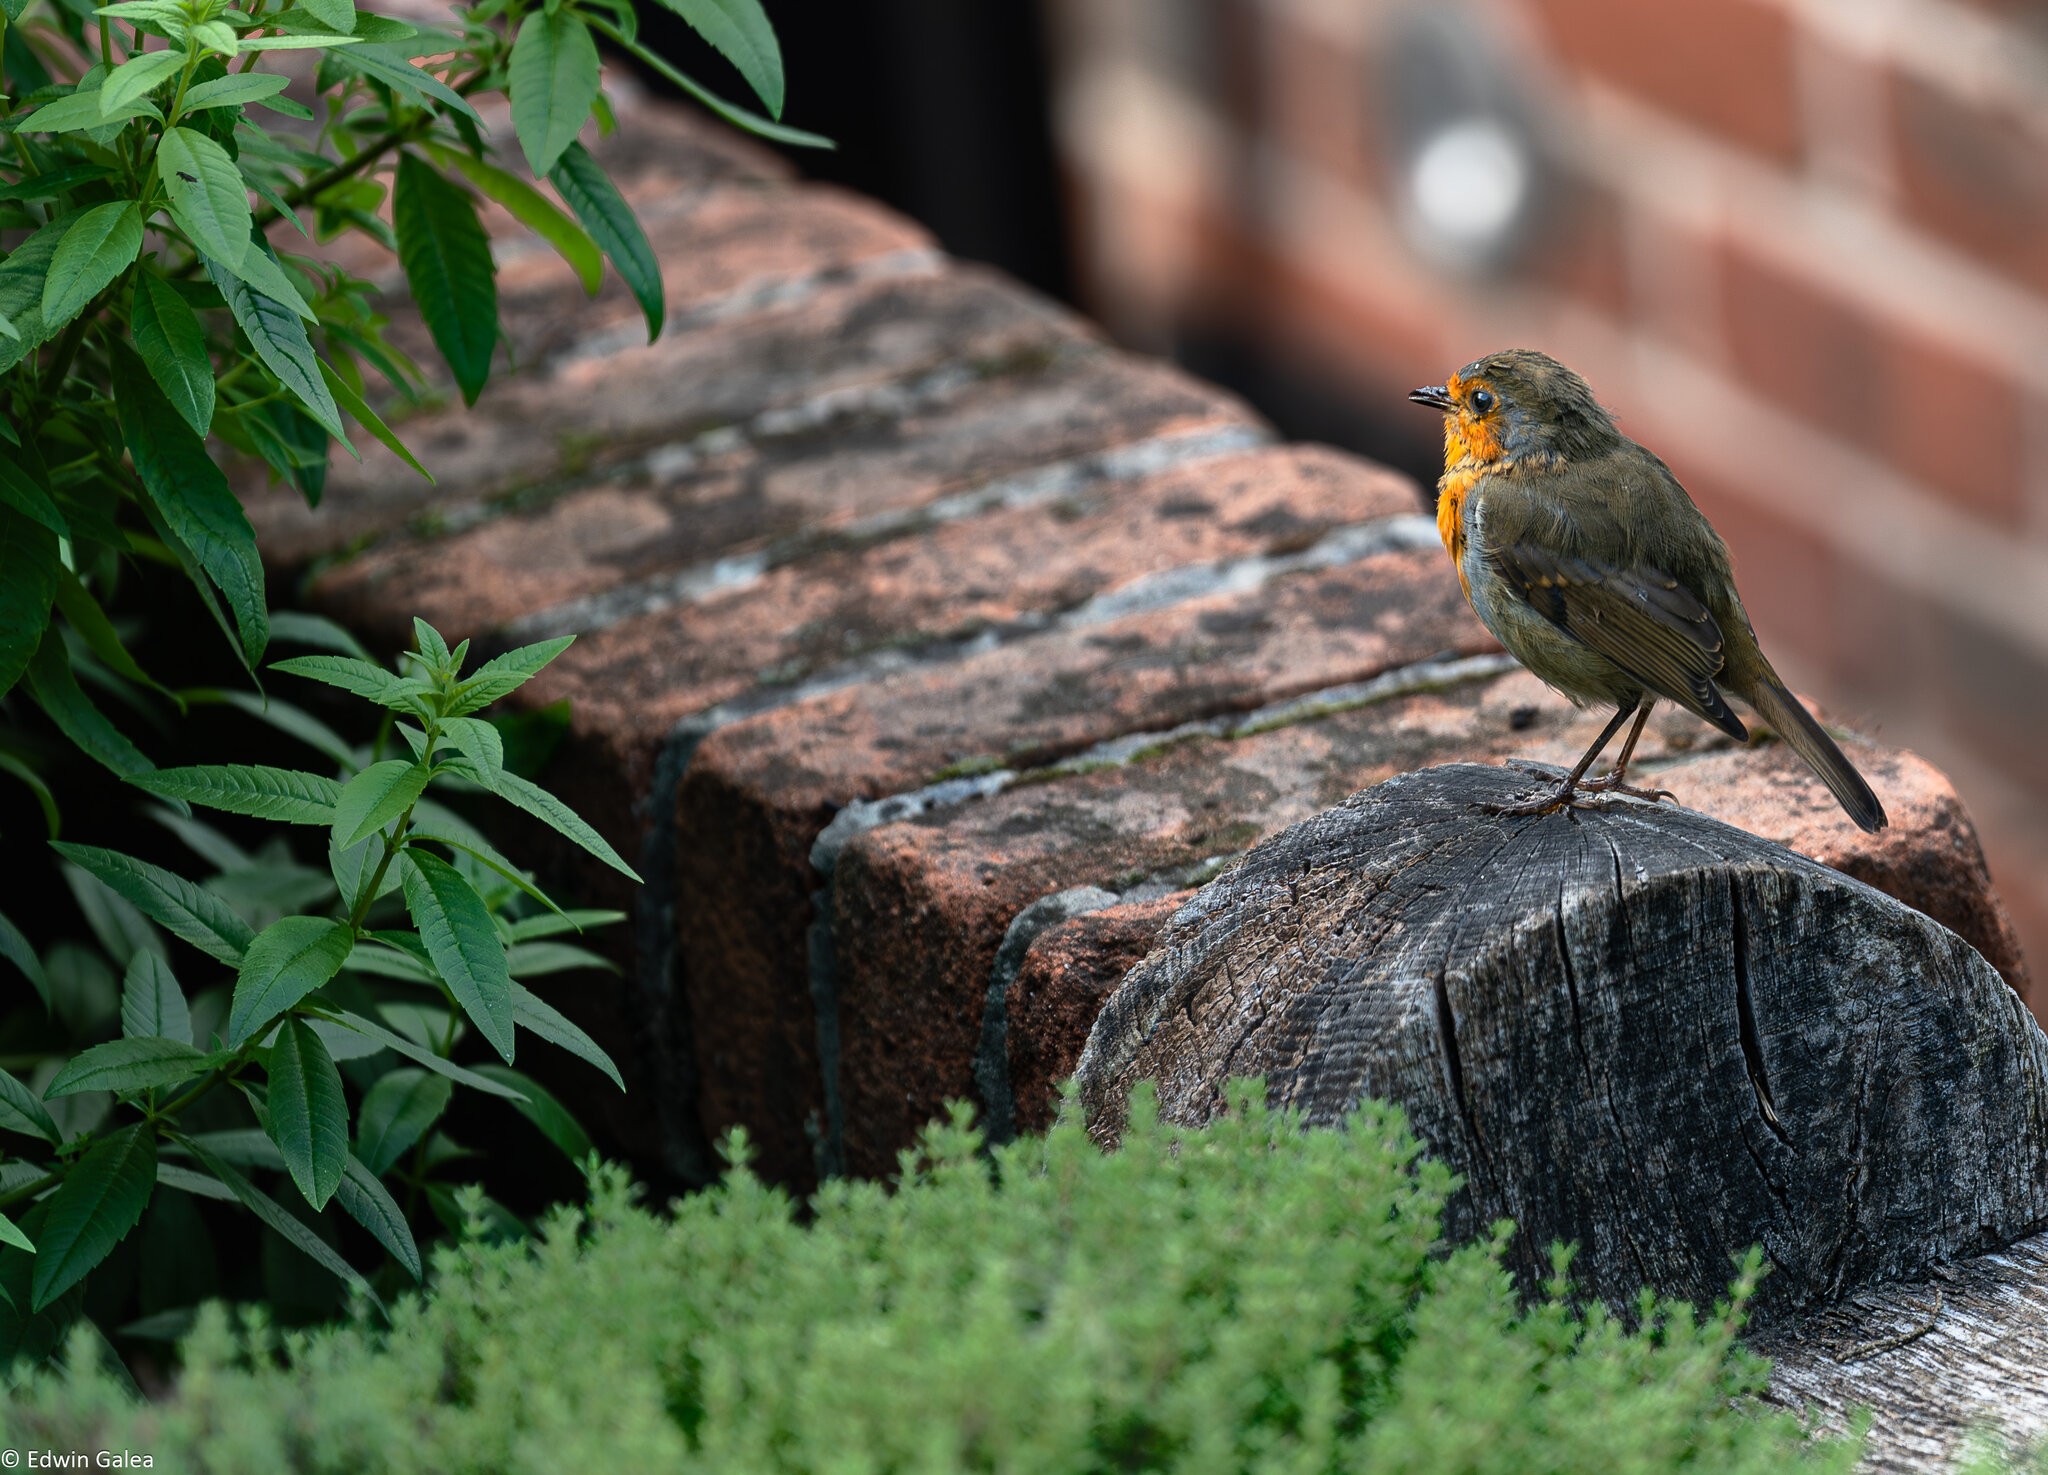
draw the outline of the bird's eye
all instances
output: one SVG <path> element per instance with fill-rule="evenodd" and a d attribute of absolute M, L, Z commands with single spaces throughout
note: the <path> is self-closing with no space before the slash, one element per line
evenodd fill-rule
<path fill-rule="evenodd" d="M 1495 396 L 1487 390 L 1481 389 L 1473 392 L 1470 398 L 1470 402 L 1474 411 L 1482 415 L 1489 413 L 1495 404 Z"/>

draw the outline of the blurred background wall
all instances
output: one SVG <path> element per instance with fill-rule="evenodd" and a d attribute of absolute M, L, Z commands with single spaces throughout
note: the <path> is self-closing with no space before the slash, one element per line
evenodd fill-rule
<path fill-rule="evenodd" d="M 1289 433 L 1337 442 L 1434 480 L 1438 426 L 1401 396 L 1494 347 L 1543 347 L 1583 371 L 1629 431 L 1665 456 L 1730 542 L 1753 617 L 1784 674 L 1843 721 L 1930 756 L 1963 790 L 2037 968 L 2048 965 L 2048 6 L 2023 0 L 898 0 L 779 0 L 772 9 L 790 50 L 792 119 L 842 138 L 839 156 L 798 162 L 886 198 L 929 223 L 952 250 L 993 261 L 1082 306 L 1128 344 L 1171 356 L 1245 394 Z"/>

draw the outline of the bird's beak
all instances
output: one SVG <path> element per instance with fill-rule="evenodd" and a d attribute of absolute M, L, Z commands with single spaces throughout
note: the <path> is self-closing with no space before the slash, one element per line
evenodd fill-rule
<path fill-rule="evenodd" d="M 1444 385 L 1421 387 L 1410 391 L 1407 397 L 1411 402 L 1448 413 L 1456 410 L 1457 406 Z"/>

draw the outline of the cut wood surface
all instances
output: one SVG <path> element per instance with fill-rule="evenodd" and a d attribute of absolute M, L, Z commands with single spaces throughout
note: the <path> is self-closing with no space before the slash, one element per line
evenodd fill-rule
<path fill-rule="evenodd" d="M 1273 1099 L 1333 1122 L 1368 1094 L 1400 1103 L 1433 1151 L 1465 1177 L 1446 1228 L 1462 1238 L 1505 1216 L 1520 1226 L 1510 1258 L 1528 1286 L 1541 1280 L 1552 1241 L 1575 1242 L 1574 1281 L 1610 1303 L 1629 1303 L 1642 1286 L 1707 1304 L 1725 1291 L 1735 1256 L 1760 1243 L 1775 1267 L 1757 1301 L 1755 1325 L 2005 1244 L 2048 1222 L 2048 1042 L 2002 979 L 1956 935 L 1879 892 L 1773 844 L 1678 807 L 1624 799 L 1539 817 L 1496 817 L 1480 807 L 1528 795 L 1543 780 L 1517 770 L 1457 764 L 1400 776 L 1273 837 L 1190 901 L 1103 1009 L 1078 1068 L 1082 1104 L 1099 1138 L 1113 1140 L 1132 1084 L 1154 1077 L 1168 1118 L 1199 1123 L 1217 1110 L 1226 1078 L 1263 1074 Z"/>
<path fill-rule="evenodd" d="M 1774 1360 L 1769 1397 L 1810 1416 L 1818 1413 L 1822 1427 L 1846 1428 L 1860 1409 L 1871 1417 L 1863 1469 L 1877 1473 L 1950 1471 L 1973 1437 L 2006 1446 L 2007 1453 L 2048 1436 L 2048 1235 L 2039 1235 L 1951 1268 L 1921 1283 L 1876 1286 L 1756 1341 L 1756 1349 Z"/>

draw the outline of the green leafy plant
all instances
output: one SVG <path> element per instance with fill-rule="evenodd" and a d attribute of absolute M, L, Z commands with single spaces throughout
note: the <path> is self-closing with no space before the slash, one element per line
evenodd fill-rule
<path fill-rule="evenodd" d="M 117 1037 L 77 1052 L 53 1071 L 40 1091 L 0 1070 L 0 1127 L 37 1145 L 0 1172 L 0 1354 L 44 1349 L 81 1303 L 86 1282 L 163 1189 L 239 1204 L 343 1282 L 369 1293 L 372 1286 L 318 1230 L 255 1184 L 251 1172 L 281 1171 L 313 1217 L 334 1209 L 363 1226 L 411 1278 L 421 1274 L 421 1251 L 392 1187 L 460 1222 L 441 1170 L 457 1149 L 434 1129 L 458 1086 L 506 1099 L 574 1159 L 589 1151 L 589 1138 L 549 1092 L 511 1066 L 522 1035 L 561 1046 L 624 1085 L 606 1052 L 521 980 L 605 962 L 561 936 L 618 919 L 618 913 L 562 911 L 437 793 L 486 795 L 520 809 L 609 866 L 634 875 L 607 843 L 558 800 L 507 767 L 501 730 L 478 714 L 538 673 L 570 639 L 518 648 L 463 673 L 467 652 L 417 621 L 418 650 L 395 672 L 354 653 L 305 655 L 273 668 L 350 692 L 386 712 L 386 738 L 403 756 L 359 753 L 296 708 L 284 720 L 343 758 L 333 773 L 239 764 L 154 769 L 134 782 L 169 802 L 326 831 L 326 871 L 298 864 L 281 850 L 258 862 L 217 830 L 165 810 L 187 841 L 226 864 L 210 886 L 115 850 L 57 841 L 113 952 L 125 951 Z M 161 935 L 167 932 L 233 975 L 190 1001 Z M 502 1061 L 469 1068 L 452 1058 L 472 1029 Z M 339 1062 L 351 1063 L 360 1103 L 352 1112 Z M 84 1102 L 66 1126 L 52 1108 Z"/>
<path fill-rule="evenodd" d="M 1424 1158 L 1397 1111 L 1368 1102 L 1342 1129 L 1307 1129 L 1299 1116 L 1267 1109 L 1258 1083 L 1233 1083 L 1226 1116 L 1198 1132 L 1164 1125 L 1141 1090 L 1120 1150 L 1100 1153 L 1070 1112 L 1051 1134 L 983 1153 L 963 1111 L 929 1130 L 898 1186 L 835 1183 L 806 1216 L 743 1169 L 659 1216 L 635 1206 L 622 1173 L 598 1169 L 586 1211 L 557 1210 L 535 1241 L 444 1246 L 428 1293 L 393 1316 L 280 1348 L 268 1325 L 211 1311 L 187 1348 L 184 1381 L 164 1402 L 140 1404 L 104 1373 L 83 1341 L 67 1375 L 20 1382 L 0 1415 L 11 1446 L 150 1450 L 161 1465 L 219 1471 L 538 1470 L 595 1465 L 674 1471 L 1274 1472 L 1747 1472 L 1851 1469 L 1855 1442 L 1807 1438 L 1795 1418 L 1757 1406 L 1766 1368 L 1736 1341 L 1756 1265 L 1744 1267 L 1731 1300 L 1707 1314 L 1645 1297 L 1632 1324 L 1569 1303 L 1562 1278 L 1536 1306 L 1521 1307 L 1499 1259 L 1503 1238 L 1452 1248 L 1439 1240 L 1450 1173 Z"/>
<path fill-rule="evenodd" d="M 409 665 L 384 671 L 330 625 L 272 609 L 255 537 L 226 465 L 249 457 L 317 505 L 334 451 L 366 435 L 426 476 L 392 424 L 445 391 L 388 339 L 379 293 L 330 246 L 351 233 L 391 251 L 458 394 L 473 403 L 504 358 L 493 256 L 479 211 L 492 201 L 553 246 L 594 296 L 610 263 L 658 335 L 666 313 L 659 266 L 631 208 L 578 134 L 614 127 L 597 45 L 633 55 L 739 126 L 792 145 L 825 141 L 781 124 L 781 54 L 758 0 L 664 0 L 731 62 L 772 117 L 729 104 L 645 49 L 628 0 L 488 0 L 453 5 L 440 29 L 341 0 L 0 0 L 0 770 L 32 794 L 53 842 L 61 832 L 69 751 L 112 772 L 213 869 L 200 883 L 133 854 L 63 841 L 56 853 L 97 946 L 0 915 L 0 953 L 41 995 L 1 1020 L 0 1134 L 32 1148 L 0 1163 L 0 1359 L 42 1354 L 83 1307 L 111 1326 L 136 1308 L 105 1287 L 140 1284 L 143 1332 L 174 1327 L 204 1290 L 223 1204 L 238 1205 L 327 1270 L 356 1286 L 418 1272 L 421 1204 L 450 1222 L 463 1153 L 437 1124 L 456 1086 L 508 1099 L 572 1155 L 590 1145 L 567 1111 L 511 1066 L 516 1041 L 536 1034 L 618 1075 L 599 1049 L 520 980 L 597 960 L 561 938 L 610 915 L 561 911 L 440 798 L 463 788 L 509 803 L 625 870 L 596 834 L 524 775 L 486 711 L 559 648 L 515 650 L 463 676 L 464 655 L 422 624 Z M 379 741 L 365 752 L 298 707 L 245 690 L 171 689 L 144 668 L 156 613 L 124 609 L 150 566 L 182 575 L 252 681 L 274 636 L 324 648 L 276 667 L 357 693 L 386 714 Z M 325 773 L 279 761 L 162 769 L 131 735 L 138 721 L 168 742 L 204 704 L 238 707 L 326 755 Z M 328 866 L 306 866 L 278 839 L 256 848 L 193 817 L 194 806 L 329 831 Z M 361 1224 L 392 1258 L 368 1278 L 340 1254 L 337 1215 Z M 478 103 L 502 93 L 517 147 L 493 152 Z M 500 1059 L 468 1067 L 452 1058 L 471 1032 Z M 194 972 L 195 958 L 234 971 L 231 987 Z"/>
<path fill-rule="evenodd" d="M 322 256 L 318 245 L 353 231 L 391 248 L 461 397 L 474 403 L 502 347 L 492 256 L 478 198 L 494 201 L 554 246 L 594 294 L 608 259 L 659 334 L 665 311 L 660 270 L 631 209 L 577 135 L 589 118 L 611 127 L 596 38 L 635 56 L 745 128 L 793 144 L 825 142 L 723 101 L 641 46 L 627 0 L 486 0 L 454 8 L 454 30 L 427 29 L 341 0 L 256 0 L 245 9 L 223 0 L 0 0 L 0 442 L 0 697 L 18 687 L 85 754 L 125 778 L 149 771 L 152 762 L 103 712 L 94 690 L 134 705 L 176 698 L 149 680 L 106 611 L 127 559 L 180 566 L 252 672 L 269 641 L 270 621 L 256 539 L 207 438 L 261 461 L 317 504 L 335 445 L 352 455 L 351 425 L 424 473 L 379 409 L 420 403 L 427 377 L 388 341 L 370 284 Z M 757 0 L 667 0 L 730 60 L 773 114 L 784 96 L 779 48 Z M 527 179 L 491 156 L 476 99 L 504 92 Z M 56 806 L 34 771 L 35 744 L 12 726 L 0 730 L 0 764 Z"/>

